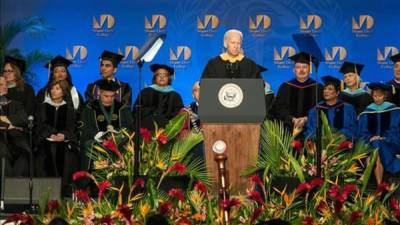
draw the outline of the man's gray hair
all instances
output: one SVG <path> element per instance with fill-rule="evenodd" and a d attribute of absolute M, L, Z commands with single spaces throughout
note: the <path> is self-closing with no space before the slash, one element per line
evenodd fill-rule
<path fill-rule="evenodd" d="M 239 30 L 235 29 L 231 29 L 227 31 L 226 31 L 224 35 L 224 45 L 225 47 L 225 42 L 229 37 L 232 34 L 238 34 L 240 37 L 242 41 L 243 39 L 243 33 Z"/>

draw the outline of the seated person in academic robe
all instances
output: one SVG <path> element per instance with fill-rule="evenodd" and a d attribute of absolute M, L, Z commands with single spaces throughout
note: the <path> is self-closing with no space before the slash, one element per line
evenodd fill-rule
<path fill-rule="evenodd" d="M 382 83 L 372 83 L 367 86 L 372 90 L 372 95 L 374 103 L 370 104 L 359 116 L 359 124 L 358 128 L 359 138 L 370 144 L 374 148 L 378 149 L 379 153 L 374 172 L 377 184 L 382 182 L 384 171 L 394 174 L 400 172 L 400 126 L 400 109 L 393 104 L 385 101 L 388 93 L 390 90 L 390 86 Z"/>
<path fill-rule="evenodd" d="M 153 84 L 140 92 L 133 108 L 134 112 L 133 112 L 135 120 L 137 120 L 138 107 L 140 110 L 140 114 L 141 118 L 139 119 L 140 125 L 139 127 L 143 127 L 151 130 L 155 130 L 154 123 L 160 128 L 164 127 L 170 120 L 178 114 L 180 110 L 184 107 L 181 96 L 177 93 L 171 85 L 172 81 L 172 76 L 174 73 L 174 68 L 161 64 L 154 64 L 149 67 L 153 73 Z M 139 108 L 139 98 L 142 105 Z"/>
<path fill-rule="evenodd" d="M 123 58 L 123 56 L 106 50 L 100 55 L 100 72 L 102 79 L 96 81 L 88 85 L 85 92 L 86 101 L 90 103 L 96 100 L 99 100 L 100 92 L 100 88 L 97 82 L 104 80 L 110 80 L 114 81 L 118 83 L 119 87 L 115 92 L 115 100 L 122 103 L 130 106 L 132 101 L 132 92 L 131 88 L 129 84 L 118 80 L 116 78 L 117 69 L 118 65 Z"/>
<path fill-rule="evenodd" d="M 245 56 L 242 49 L 243 34 L 240 30 L 231 29 L 226 32 L 224 36 L 224 40 L 223 44 L 226 52 L 210 60 L 207 64 L 202 74 L 202 78 L 261 78 L 259 68 L 255 62 Z"/>
<path fill-rule="evenodd" d="M 6 98 L 8 90 L 6 79 L 2 76 L 0 76 L 0 159 L 4 157 L 6 161 L 5 166 L 5 174 L 8 176 L 28 176 L 29 172 L 29 155 L 31 151 L 26 134 L 23 131 L 22 127 L 27 126 L 28 121 L 28 117 L 22 104 L 17 101 Z"/>
<path fill-rule="evenodd" d="M 346 88 L 341 92 L 340 97 L 343 101 L 353 105 L 356 111 L 358 116 L 367 106 L 373 102 L 372 98 L 368 92 L 363 88 L 359 85 L 361 84 L 360 75 L 364 65 L 350 62 L 344 62 L 342 66 L 339 71 L 344 74 L 344 81 Z"/>
<path fill-rule="evenodd" d="M 81 130 L 81 163 L 82 169 L 90 170 L 90 161 L 86 154 L 91 151 L 91 146 L 94 141 L 101 141 L 104 139 L 105 133 L 112 131 L 117 131 L 125 127 L 129 131 L 133 131 L 133 121 L 131 111 L 129 106 L 118 101 L 115 98 L 116 92 L 121 88 L 117 82 L 110 80 L 102 80 L 96 83 L 100 89 L 100 93 L 99 99 L 85 106 L 81 114 L 81 121 L 82 125 Z"/>
<path fill-rule="evenodd" d="M 12 100 L 18 101 L 23 105 L 27 115 L 34 115 L 35 111 L 35 95 L 34 90 L 31 85 L 26 82 L 23 78 L 23 75 L 26 71 L 26 63 L 24 60 L 16 58 L 10 56 L 6 56 L 3 70 L 4 76 L 7 82 L 8 92 L 7 97 Z"/>
<path fill-rule="evenodd" d="M 46 86 L 40 89 L 36 97 L 37 103 L 38 105 L 46 101 L 50 101 L 51 99 L 50 94 L 49 87 L 54 81 L 58 81 L 63 80 L 67 81 L 68 87 L 68 93 L 65 97 L 66 103 L 72 105 L 75 111 L 79 112 L 83 109 L 84 102 L 83 98 L 77 89 L 73 84 L 71 75 L 68 68 L 72 63 L 71 61 L 61 56 L 57 56 L 44 66 L 49 69 L 49 78 Z"/>
<path fill-rule="evenodd" d="M 295 62 L 293 71 L 295 75 L 295 78 L 284 83 L 280 86 L 271 112 L 274 118 L 283 122 L 289 130 L 293 130 L 296 137 L 302 130 L 308 118 L 308 111 L 313 107 L 322 99 L 322 86 L 310 77 L 310 75 L 312 64 L 317 64 L 317 59 L 313 56 L 304 52 L 297 53 L 289 58 Z"/>
<path fill-rule="evenodd" d="M 72 104 L 69 104 L 65 101 L 69 91 L 69 83 L 65 80 L 55 80 L 48 85 L 48 92 L 51 98 L 46 98 L 43 103 L 40 103 L 37 108 L 37 112 L 36 116 L 37 120 L 37 129 L 35 141 L 37 142 L 36 165 L 36 174 L 39 176 L 62 177 L 63 194 L 70 194 L 70 188 L 72 174 L 78 170 L 77 139 L 76 141 L 75 128 L 76 114 Z"/>
<path fill-rule="evenodd" d="M 393 79 L 387 83 L 391 86 L 392 90 L 389 97 L 388 101 L 391 102 L 397 106 L 400 106 L 400 53 L 399 53 L 390 57 L 390 58 L 393 63 Z"/>
<path fill-rule="evenodd" d="M 324 101 L 320 102 L 317 106 L 321 113 L 323 112 L 326 116 L 328 120 L 329 126 L 340 132 L 345 135 L 347 139 L 352 141 L 356 138 L 357 132 L 357 116 L 354 108 L 351 104 L 346 103 L 339 99 L 340 87 L 340 80 L 331 76 L 325 76 L 321 78 L 324 82 L 323 97 Z M 304 134 L 305 138 L 315 137 L 317 123 L 316 122 L 317 120 L 316 113 L 317 115 L 316 106 L 309 111 L 308 116 L 308 120 L 306 124 L 306 128 Z"/>

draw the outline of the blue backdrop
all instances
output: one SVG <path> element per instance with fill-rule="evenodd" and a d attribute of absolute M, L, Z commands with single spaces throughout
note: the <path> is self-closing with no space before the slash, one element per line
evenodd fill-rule
<path fill-rule="evenodd" d="M 44 36 L 36 37 L 21 35 L 12 43 L 12 47 L 19 47 L 24 54 L 36 49 L 56 55 L 61 54 L 73 60 L 74 64 L 70 70 L 73 76 L 73 82 L 83 94 L 88 83 L 99 78 L 99 56 L 104 49 L 122 53 L 125 57 L 117 72 L 118 79 L 129 82 L 133 89 L 134 100 L 138 92 L 138 70 L 134 60 L 138 53 L 138 49 L 150 33 L 162 31 L 167 32 L 167 39 L 153 62 L 169 64 L 177 69 L 173 86 L 182 96 L 186 105 L 192 101 L 191 92 L 192 85 L 200 76 L 205 65 L 210 58 L 221 53 L 223 35 L 226 30 L 233 28 L 243 31 L 244 35 L 243 45 L 246 55 L 253 59 L 258 63 L 267 67 L 269 71 L 263 74 L 265 80 L 271 84 L 272 89 L 276 91 L 281 83 L 293 77 L 292 63 L 286 58 L 297 51 L 294 42 L 290 36 L 294 33 L 310 33 L 315 37 L 327 60 L 320 67 L 320 75 L 330 74 L 342 78 L 337 71 L 343 61 L 348 60 L 366 64 L 362 77 L 364 81 L 382 81 L 391 79 L 393 66 L 388 58 L 397 52 L 400 45 L 400 26 L 399 20 L 400 1 L 396 0 L 375 1 L 343 0 L 182 0 L 147 0 L 143 1 L 121 0 L 71 0 L 67 1 L 55 0 L 1 0 L 1 24 L 33 16 L 41 16 L 54 30 Z M 32 68 L 38 75 L 33 83 L 36 91 L 47 83 L 47 72 L 41 65 Z M 151 74 L 146 64 L 143 70 L 143 80 L 142 87 L 151 83 Z"/>

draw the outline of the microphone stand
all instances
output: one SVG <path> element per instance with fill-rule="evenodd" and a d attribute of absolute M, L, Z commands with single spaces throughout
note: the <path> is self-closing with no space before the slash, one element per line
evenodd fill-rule
<path fill-rule="evenodd" d="M 32 134 L 33 124 L 33 120 L 30 115 L 28 122 L 29 141 L 30 148 L 29 155 L 29 207 L 31 212 L 35 212 L 36 211 L 36 207 L 33 204 L 33 141 Z"/>
<path fill-rule="evenodd" d="M 137 63 L 139 69 L 138 78 L 138 90 L 139 90 L 137 103 L 135 106 L 135 112 L 136 110 L 135 117 L 135 128 L 136 132 L 135 139 L 135 144 L 134 165 L 134 174 L 135 178 L 139 177 L 140 175 L 140 162 L 141 158 L 140 141 L 140 136 L 141 114 L 142 101 L 141 100 L 141 85 L 142 69 L 144 64 L 144 60 L 139 60 Z"/>
<path fill-rule="evenodd" d="M 317 171 L 317 177 L 321 177 L 322 168 L 321 167 L 322 161 L 321 163 L 322 155 L 322 134 L 321 125 L 322 127 L 321 120 L 321 111 L 319 106 L 318 105 L 319 86 L 318 85 L 318 67 L 317 65 L 315 70 L 316 78 L 316 93 L 315 97 L 316 105 L 315 104 L 316 110 L 316 151 Z"/>
<path fill-rule="evenodd" d="M 5 165 L 6 161 L 5 157 L 2 157 L 1 160 L 1 185 L 0 202 L 0 211 L 4 211 L 5 207 L 4 197 L 5 189 Z M 0 132 L 1 132 L 5 142 L 7 141 L 7 135 L 5 130 L 0 130 Z M 0 103 L 0 115 L 3 115 L 3 105 L 4 104 Z M 7 143 L 3 143 L 5 144 Z"/>

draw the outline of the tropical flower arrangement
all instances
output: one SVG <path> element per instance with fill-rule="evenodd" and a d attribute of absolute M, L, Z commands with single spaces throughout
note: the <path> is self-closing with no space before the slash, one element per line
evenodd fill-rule
<path fill-rule="evenodd" d="M 97 187 L 95 195 L 83 189 L 76 189 L 73 201 L 58 201 L 45 198 L 41 200 L 39 214 L 31 216 L 26 214 L 10 216 L 7 221 L 19 221 L 29 224 L 48 224 L 54 217 L 61 217 L 70 224 L 143 225 L 154 215 L 160 215 L 167 219 L 170 224 L 182 225 L 201 224 L 224 224 L 224 215 L 228 216 L 231 225 L 243 224 L 250 225 L 268 221 L 285 221 L 289 224 L 307 224 L 311 225 L 322 224 L 386 224 L 391 220 L 395 225 L 400 219 L 400 202 L 395 193 L 398 188 L 397 184 L 384 183 L 370 188 L 369 181 L 377 155 L 377 151 L 360 142 L 354 144 L 348 141 L 341 135 L 327 126 L 326 118 L 322 117 L 323 127 L 321 177 L 316 177 L 316 148 L 313 140 L 304 140 L 305 144 L 295 141 L 281 123 L 268 121 L 264 123 L 261 141 L 261 153 L 255 166 L 243 172 L 248 178 L 248 188 L 246 194 L 233 196 L 225 200 L 220 200 L 219 195 L 211 186 L 211 179 L 207 173 L 202 160 L 191 157 L 190 150 L 202 140 L 201 134 L 186 130 L 185 125 L 188 115 L 184 112 L 173 119 L 165 128 L 151 132 L 144 129 L 140 131 L 142 142 L 140 147 L 142 160 L 140 171 L 143 176 L 134 176 L 132 169 L 135 150 L 133 142 L 134 135 L 124 130 L 112 135 L 108 141 L 97 145 L 92 173 L 80 172 L 74 174 L 73 180 L 88 179 Z M 172 187 L 166 190 L 162 188 L 162 183 L 167 183 L 168 177 L 189 176 L 188 188 Z M 285 178 L 287 182 L 284 186 L 275 185 L 277 178 Z M 118 183 L 115 178 L 126 176 L 126 182 Z M 123 188 L 128 187 L 128 197 L 124 199 Z M 297 180 L 297 185 L 293 187 L 293 180 Z"/>

